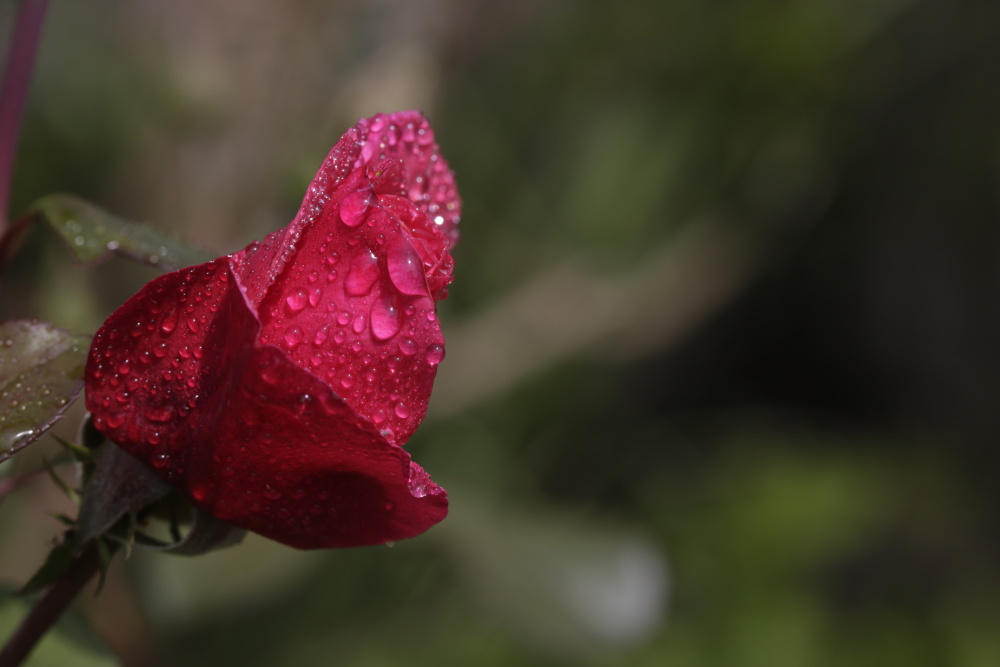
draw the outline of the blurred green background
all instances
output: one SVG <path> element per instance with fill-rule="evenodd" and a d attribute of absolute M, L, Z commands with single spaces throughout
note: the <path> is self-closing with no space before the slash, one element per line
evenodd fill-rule
<path fill-rule="evenodd" d="M 619 2 L 408 0 L 289 2 L 53 0 L 27 111 L 13 192 L 15 212 L 52 190 L 74 191 L 125 217 L 147 220 L 224 254 L 290 221 L 312 174 L 338 136 L 360 116 L 413 107 L 428 113 L 466 201 L 454 285 L 441 310 L 448 346 L 428 418 L 407 447 L 452 497 L 452 516 L 424 536 L 390 547 L 303 554 L 260 539 L 197 560 L 139 553 L 112 573 L 106 592 L 82 600 L 83 612 L 127 665 L 384 665 L 991 666 L 1000 664 L 1000 456 L 1000 3 L 956 0 L 640 0 Z M 37 316 L 78 331 L 90 331 L 154 273 L 119 260 L 93 268 L 74 267 L 55 239 L 40 230 L 4 277 L 0 316 Z M 59 527 L 45 515 L 61 505 L 48 482 L 27 488 L 0 509 L 0 580 L 22 583 Z M 9 27 L 14 2 L 3 1 L 0 22 Z"/>

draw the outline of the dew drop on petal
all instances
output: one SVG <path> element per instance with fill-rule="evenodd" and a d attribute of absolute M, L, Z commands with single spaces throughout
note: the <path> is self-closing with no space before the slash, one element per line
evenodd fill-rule
<path fill-rule="evenodd" d="M 341 386 L 345 389 L 349 389 L 354 386 L 356 380 L 352 373 L 346 373 L 340 380 Z"/>
<path fill-rule="evenodd" d="M 386 253 L 386 261 L 389 274 L 393 284 L 401 293 L 409 295 L 427 295 L 427 288 L 422 263 L 419 256 L 408 241 L 402 238 L 396 238 L 388 247 Z"/>
<path fill-rule="evenodd" d="M 303 339 L 303 332 L 297 327 L 290 327 L 285 331 L 284 338 L 285 342 L 289 348 L 293 348 L 299 345 Z"/>
<path fill-rule="evenodd" d="M 425 355 L 427 363 L 433 366 L 439 365 L 444 358 L 445 354 L 444 346 L 438 343 L 435 343 L 427 347 Z"/>
<path fill-rule="evenodd" d="M 288 312 L 292 314 L 297 313 L 304 309 L 309 302 L 309 297 L 305 291 L 306 290 L 299 289 L 286 297 L 285 301 Z"/>
<path fill-rule="evenodd" d="M 408 408 L 404 402 L 398 402 L 395 406 L 394 411 L 397 417 L 404 419 L 408 417 L 410 413 Z"/>
<path fill-rule="evenodd" d="M 366 324 L 366 319 L 364 313 L 358 313 L 355 317 L 352 324 L 352 330 L 356 333 L 360 334 L 365 330 Z"/>
<path fill-rule="evenodd" d="M 373 196 L 373 191 L 369 188 L 352 191 L 345 196 L 341 203 L 339 212 L 341 220 L 349 227 L 355 227 L 361 224 L 371 205 Z"/>
<path fill-rule="evenodd" d="M 398 345 L 401 352 L 406 355 L 411 355 L 415 353 L 417 349 L 416 343 L 410 338 L 404 338 L 399 341 Z"/>
<path fill-rule="evenodd" d="M 377 264 L 377 258 L 371 250 L 367 249 L 359 252 L 351 259 L 350 268 L 345 280 L 345 292 L 351 296 L 360 296 L 367 295 L 371 290 L 379 275 Z"/>
<path fill-rule="evenodd" d="M 166 423 L 172 420 L 174 413 L 173 407 L 169 405 L 165 405 L 163 406 L 150 406 L 145 411 L 145 416 L 149 421 L 159 423 Z"/>
<path fill-rule="evenodd" d="M 393 297 L 381 297 L 373 302 L 370 313 L 371 327 L 373 336 L 380 340 L 388 340 L 397 334 L 401 327 L 401 321 L 400 314 Z"/>
<path fill-rule="evenodd" d="M 172 332 L 175 328 L 177 323 L 175 317 L 167 317 L 161 322 L 160 329 L 163 333 L 168 334 Z"/>

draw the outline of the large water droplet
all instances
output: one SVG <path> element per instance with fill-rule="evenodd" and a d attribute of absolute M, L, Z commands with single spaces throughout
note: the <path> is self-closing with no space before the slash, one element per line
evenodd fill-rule
<path fill-rule="evenodd" d="M 401 419 L 405 419 L 410 415 L 408 407 L 402 402 L 398 402 L 395 406 L 394 410 L 396 415 Z"/>
<path fill-rule="evenodd" d="M 435 343 L 427 347 L 425 355 L 428 364 L 435 366 L 439 364 L 444 358 L 445 354 L 445 350 L 443 345 Z"/>
<path fill-rule="evenodd" d="M 361 224 L 369 209 L 372 203 L 373 197 L 373 193 L 371 187 L 366 188 L 347 193 L 340 205 L 340 219 L 347 225 L 351 227 L 355 227 Z"/>
<path fill-rule="evenodd" d="M 304 309 L 309 302 L 309 297 L 304 289 L 299 289 L 286 297 L 286 306 L 289 313 L 293 314 L 299 312 Z"/>
<path fill-rule="evenodd" d="M 390 339 L 398 333 L 401 327 L 401 320 L 399 311 L 396 305 L 395 297 L 381 297 L 373 302 L 370 313 L 371 329 L 375 338 L 381 340 Z"/>
<path fill-rule="evenodd" d="M 168 334 L 172 332 L 175 328 L 177 323 L 175 317 L 169 316 L 164 319 L 161 323 L 160 328 L 163 333 Z"/>
<path fill-rule="evenodd" d="M 365 330 L 366 324 L 366 318 L 364 313 L 359 313 L 353 318 L 352 328 L 354 332 L 360 334 Z"/>
<path fill-rule="evenodd" d="M 416 343 L 410 338 L 404 338 L 399 341 L 398 345 L 400 350 L 403 354 L 410 355 L 414 354 L 417 349 Z"/>
<path fill-rule="evenodd" d="M 367 295 L 371 290 L 378 277 L 377 258 L 371 250 L 365 249 L 358 253 L 352 258 L 349 271 L 345 281 L 345 290 L 348 295 L 355 296 Z"/>
<path fill-rule="evenodd" d="M 420 296 L 428 294 L 422 263 L 417 253 L 406 239 L 397 236 L 389 245 L 386 252 L 387 267 L 391 279 L 395 287 L 403 294 Z"/>
<path fill-rule="evenodd" d="M 150 406 L 145 411 L 145 416 L 149 421 L 159 423 L 165 423 L 169 422 L 173 419 L 174 411 L 173 407 L 168 405 L 162 406 Z"/>
<path fill-rule="evenodd" d="M 302 342 L 303 338 L 303 332 L 297 327 L 289 327 L 284 334 L 284 338 L 285 342 L 289 348 L 294 348 Z"/>

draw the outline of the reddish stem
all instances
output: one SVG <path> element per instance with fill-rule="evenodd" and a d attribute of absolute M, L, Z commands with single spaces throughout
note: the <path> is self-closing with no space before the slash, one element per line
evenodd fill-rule
<path fill-rule="evenodd" d="M 50 629 L 73 600 L 98 571 L 100 562 L 96 545 L 92 542 L 74 561 L 25 618 L 21 624 L 9 638 L 0 653 L 0 667 L 16 667 L 22 664 L 45 633 Z"/>
<path fill-rule="evenodd" d="M 4 68 L 3 80 L 0 84 L 0 237 L 7 227 L 9 201 L 13 171 L 13 163 L 22 113 L 47 7 L 49 0 L 22 0 L 18 13 Z"/>

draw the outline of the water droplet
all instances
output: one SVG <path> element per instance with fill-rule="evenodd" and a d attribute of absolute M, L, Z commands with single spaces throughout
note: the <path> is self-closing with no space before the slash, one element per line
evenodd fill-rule
<path fill-rule="evenodd" d="M 373 412 L 372 416 L 372 420 L 375 424 L 379 424 L 383 423 L 386 419 L 386 415 L 384 409 L 378 408 Z"/>
<path fill-rule="evenodd" d="M 445 353 L 444 346 L 438 343 L 435 343 L 427 347 L 425 355 L 427 363 L 433 366 L 438 365 L 444 359 Z"/>
<path fill-rule="evenodd" d="M 294 348 L 302 342 L 303 338 L 303 332 L 297 327 L 289 327 L 286 331 L 284 335 L 285 342 L 290 349 Z"/>
<path fill-rule="evenodd" d="M 387 249 L 386 254 L 387 267 L 391 279 L 395 287 L 403 294 L 420 296 L 428 294 L 425 277 L 421 260 L 412 246 L 406 239 L 397 236 Z"/>
<path fill-rule="evenodd" d="M 405 419 L 410 415 L 408 407 L 402 402 L 398 402 L 395 406 L 394 410 L 396 415 L 401 419 Z"/>
<path fill-rule="evenodd" d="M 408 338 L 404 338 L 399 341 L 398 345 L 400 350 L 403 354 L 410 355 L 414 354 L 417 349 L 416 343 L 412 339 Z"/>
<path fill-rule="evenodd" d="M 341 386 L 345 389 L 350 389 L 355 384 L 356 380 L 353 374 L 347 373 L 341 378 L 340 382 Z"/>
<path fill-rule="evenodd" d="M 338 329 L 334 334 L 334 340 L 338 345 L 344 343 L 346 339 L 346 333 L 342 330 Z"/>
<path fill-rule="evenodd" d="M 263 492 L 264 497 L 270 500 L 276 500 L 281 498 L 281 492 L 275 489 L 269 485 L 265 485 L 265 488 Z"/>
<path fill-rule="evenodd" d="M 375 338 L 381 340 L 390 339 L 398 333 L 401 327 L 400 315 L 396 305 L 395 297 L 381 297 L 373 302 L 370 314 L 372 332 Z"/>
<path fill-rule="evenodd" d="M 310 284 L 318 282 L 319 276 L 319 272 L 314 270 L 308 274 L 307 279 Z"/>
<path fill-rule="evenodd" d="M 153 465 L 158 469 L 162 469 L 169 465 L 170 460 L 169 455 L 164 453 L 165 454 L 159 454 L 153 457 Z"/>
<path fill-rule="evenodd" d="M 339 214 L 342 221 L 350 227 L 355 227 L 361 224 L 372 203 L 373 197 L 373 193 L 370 186 L 365 188 L 348 193 L 341 202 Z"/>
<path fill-rule="evenodd" d="M 351 261 L 350 268 L 345 281 L 345 291 L 348 295 L 355 296 L 367 295 L 371 290 L 379 275 L 376 256 L 370 249 L 366 249 L 354 255 Z"/>
<path fill-rule="evenodd" d="M 323 344 L 327 340 L 329 332 L 329 325 L 327 325 L 317 330 L 317 331 L 314 337 L 314 344 L 318 346 Z"/>
<path fill-rule="evenodd" d="M 344 326 L 348 324 L 350 320 L 350 314 L 346 311 L 340 311 L 337 315 L 336 320 L 339 325 Z"/>
<path fill-rule="evenodd" d="M 309 298 L 305 290 L 299 289 L 286 297 L 286 306 L 289 313 L 294 314 L 303 310 L 309 301 Z"/>
<path fill-rule="evenodd" d="M 165 405 L 161 406 L 149 406 L 145 411 L 145 416 L 149 421 L 159 423 L 165 423 L 169 422 L 173 419 L 174 411 L 173 407 L 169 405 Z"/>
<path fill-rule="evenodd" d="M 168 334 L 174 330 L 176 326 L 176 319 L 172 316 L 164 319 L 161 323 L 160 328 L 163 333 Z"/>
<path fill-rule="evenodd" d="M 364 313 L 358 313 L 355 317 L 353 321 L 352 328 L 354 332 L 360 334 L 365 330 L 366 324 L 366 319 Z"/>

